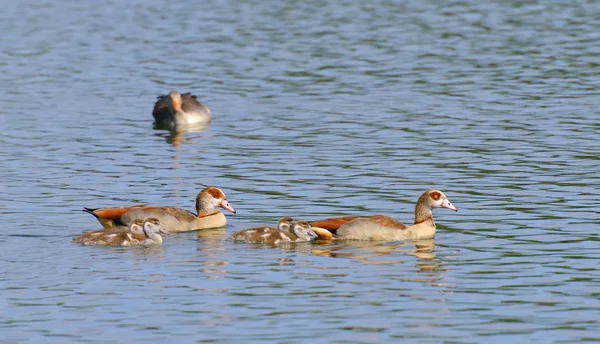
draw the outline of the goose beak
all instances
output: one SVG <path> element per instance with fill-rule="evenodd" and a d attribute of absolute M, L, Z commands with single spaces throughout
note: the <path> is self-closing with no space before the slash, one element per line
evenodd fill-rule
<path fill-rule="evenodd" d="M 442 208 L 446 208 L 455 211 L 455 212 L 459 210 L 447 199 L 444 199 L 441 205 Z"/>
<path fill-rule="evenodd" d="M 231 212 L 234 214 L 236 214 L 236 212 L 235 210 L 229 203 L 225 198 L 224 200 L 222 200 L 220 204 L 219 204 L 222 208 Z"/>
<path fill-rule="evenodd" d="M 176 112 L 182 111 L 182 103 L 177 100 L 172 100 L 173 111 L 174 110 Z"/>
<path fill-rule="evenodd" d="M 166 234 L 170 234 L 170 232 L 165 228 L 164 227 L 160 227 L 159 232 L 159 233 Z"/>

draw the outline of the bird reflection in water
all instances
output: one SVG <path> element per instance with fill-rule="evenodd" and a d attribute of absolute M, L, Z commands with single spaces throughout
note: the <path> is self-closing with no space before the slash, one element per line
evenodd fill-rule
<path fill-rule="evenodd" d="M 380 259 L 384 257 L 390 258 L 390 255 L 399 251 L 417 258 L 416 264 L 419 272 L 436 272 L 446 270 L 440 264 L 433 251 L 435 247 L 435 239 L 428 239 L 428 240 L 388 242 L 364 241 L 337 241 L 339 242 L 328 241 L 322 242 L 312 248 L 312 254 L 323 257 L 342 258 L 355 259 L 360 260 L 367 264 L 374 265 L 403 264 L 408 260 L 396 254 L 392 257 L 400 257 L 397 259 Z"/>
<path fill-rule="evenodd" d="M 205 278 L 215 279 L 222 278 L 229 272 L 221 267 L 229 265 L 229 261 L 223 261 L 223 259 L 228 256 L 222 253 L 226 250 L 223 244 L 227 234 L 225 227 L 221 228 L 200 230 L 195 232 L 197 238 L 199 242 L 197 250 L 199 254 L 199 259 L 200 271 L 205 274 Z"/>
<path fill-rule="evenodd" d="M 210 123 L 198 123 L 198 124 L 182 126 L 178 127 L 176 130 L 170 131 L 165 131 L 155 125 L 154 129 L 162 131 L 156 135 L 164 138 L 167 143 L 171 145 L 177 147 L 187 142 L 186 134 L 191 133 L 198 133 L 207 131 L 209 129 Z"/>

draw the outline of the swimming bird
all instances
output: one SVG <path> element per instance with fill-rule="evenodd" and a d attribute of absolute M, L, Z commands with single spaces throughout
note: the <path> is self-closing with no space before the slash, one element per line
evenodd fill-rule
<path fill-rule="evenodd" d="M 292 232 L 298 238 L 294 241 L 297 242 L 312 241 L 319 236 L 314 232 L 310 223 L 306 221 L 297 221 L 294 225 Z"/>
<path fill-rule="evenodd" d="M 78 243 L 82 243 L 85 241 L 94 241 L 104 237 L 103 241 L 106 238 L 111 234 L 128 233 L 132 234 L 134 238 L 141 240 L 145 239 L 145 235 L 143 232 L 143 219 L 138 219 L 131 223 L 130 227 L 120 226 L 114 227 L 107 229 L 102 229 L 84 233 L 77 236 L 72 239 L 72 242 Z"/>
<path fill-rule="evenodd" d="M 156 127 L 171 130 L 189 127 L 193 127 L 199 124 L 205 124 L 211 121 L 211 111 L 209 108 L 198 101 L 196 96 L 189 93 L 180 94 L 178 91 L 172 91 L 167 95 L 160 95 L 154 106 L 153 113 Z"/>
<path fill-rule="evenodd" d="M 196 198 L 196 214 L 179 208 L 166 206 L 138 205 L 126 207 L 114 208 L 84 208 L 84 211 L 94 215 L 104 228 L 111 228 L 119 226 L 127 226 L 137 219 L 144 219 L 152 217 L 157 218 L 163 226 L 169 229 L 170 232 L 180 232 L 200 229 L 217 228 L 226 226 L 227 222 L 225 215 L 218 209 L 221 208 L 227 210 L 235 214 L 235 210 L 229 203 L 223 191 L 215 187 L 207 187 L 200 191 Z"/>
<path fill-rule="evenodd" d="M 248 243 L 260 243 L 272 245 L 287 243 L 309 241 L 317 236 L 312 230 L 310 224 L 304 221 L 296 222 L 290 217 L 284 217 L 279 220 L 278 224 L 278 228 L 266 227 L 259 227 L 247 229 L 233 234 L 232 237 L 234 241 L 240 241 Z"/>
<path fill-rule="evenodd" d="M 157 245 L 162 244 L 162 236 L 158 233 L 169 233 L 160 223 L 156 218 L 149 218 L 145 220 L 135 220 L 131 225 L 128 230 L 123 230 L 123 227 L 110 229 L 98 230 L 82 234 L 72 239 L 71 241 L 85 245 L 114 246 Z"/>
<path fill-rule="evenodd" d="M 407 226 L 396 220 L 383 215 L 369 216 L 359 216 L 335 218 L 312 222 L 313 229 L 318 233 L 322 233 L 326 230 L 336 233 L 336 240 L 382 240 L 386 241 L 405 240 L 431 239 L 435 237 L 436 229 L 432 211 L 435 208 L 446 208 L 454 211 L 458 210 L 449 200 L 443 192 L 438 190 L 426 190 L 419 198 L 415 207 L 415 219 L 413 225 Z"/>

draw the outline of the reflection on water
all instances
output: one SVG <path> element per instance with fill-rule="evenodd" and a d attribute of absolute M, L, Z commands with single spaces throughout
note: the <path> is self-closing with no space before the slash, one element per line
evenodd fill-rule
<path fill-rule="evenodd" d="M 166 142 L 174 146 L 178 146 L 182 144 L 186 143 L 186 133 L 199 133 L 204 132 L 209 129 L 211 123 L 200 123 L 192 125 L 181 125 L 176 128 L 176 130 L 170 131 L 166 131 L 161 128 L 157 128 L 155 124 L 154 129 L 159 130 L 155 135 L 159 136 L 164 138 Z"/>
<path fill-rule="evenodd" d="M 361 241 L 352 241 L 324 242 L 314 246 L 311 252 L 316 256 L 325 257 L 353 259 L 359 260 L 364 264 L 371 265 L 392 264 L 403 264 L 407 259 L 406 254 L 417 258 L 416 263 L 419 271 L 426 272 L 433 272 L 440 269 L 440 263 L 435 258 L 434 250 L 435 246 L 435 240 L 430 240 L 426 240 L 399 242 Z"/>
<path fill-rule="evenodd" d="M 441 267 L 439 260 L 437 260 L 434 252 L 435 246 L 435 239 L 431 239 L 427 240 L 414 241 L 415 247 L 414 256 L 417 257 L 417 262 L 418 270 L 422 272 L 428 272 L 445 271 L 445 267 Z"/>
<path fill-rule="evenodd" d="M 212 229 L 197 231 L 194 232 L 199 240 L 210 240 L 211 243 L 215 243 L 221 240 L 223 240 L 228 236 L 227 232 L 225 228 L 218 228 L 216 229 Z"/>
<path fill-rule="evenodd" d="M 152 255 L 156 258 L 160 258 L 160 256 L 164 254 L 164 249 L 162 245 L 153 245 L 151 246 L 135 246 L 131 247 L 132 250 L 135 255 L 140 257 Z"/>

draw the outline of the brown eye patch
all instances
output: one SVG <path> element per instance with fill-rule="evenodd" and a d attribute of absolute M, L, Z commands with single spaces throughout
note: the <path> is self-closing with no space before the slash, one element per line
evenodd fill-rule
<path fill-rule="evenodd" d="M 221 191 L 215 188 L 213 188 L 208 191 L 208 192 L 212 197 L 218 199 L 223 198 L 223 195 Z"/>
<path fill-rule="evenodd" d="M 436 200 L 436 201 L 440 199 L 441 198 L 441 194 L 438 192 L 432 192 L 430 195 L 432 199 Z"/>

